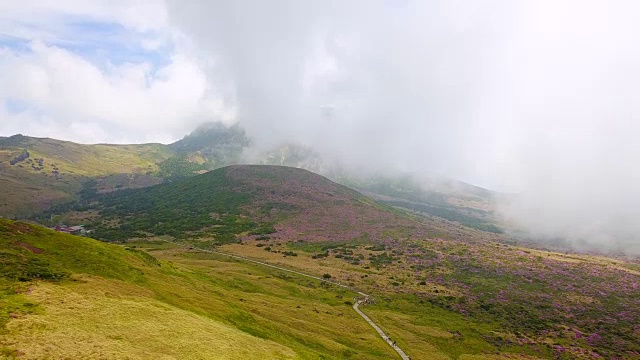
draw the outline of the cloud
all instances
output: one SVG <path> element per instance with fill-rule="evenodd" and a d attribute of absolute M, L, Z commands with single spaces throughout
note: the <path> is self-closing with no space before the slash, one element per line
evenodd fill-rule
<path fill-rule="evenodd" d="M 83 142 L 122 142 L 172 141 L 181 137 L 200 123 L 207 120 L 233 121 L 233 110 L 225 106 L 204 73 L 202 60 L 193 56 L 180 34 L 168 28 L 166 24 L 166 9 L 162 2 L 85 2 L 63 1 L 52 6 L 42 2 L 4 2 L 0 7 L 0 59 L 0 109 L 0 134 L 21 133 L 31 135 L 52 137 Z"/>
<path fill-rule="evenodd" d="M 260 148 L 295 140 L 347 165 L 371 169 L 445 175 L 494 189 L 521 194 L 501 207 L 501 213 L 533 238 L 563 237 L 577 244 L 598 243 L 627 248 L 637 246 L 639 229 L 634 220 L 640 213 L 639 173 L 634 166 L 640 159 L 638 108 L 640 75 L 640 27 L 634 17 L 640 6 L 630 1 L 437 1 L 428 2 L 404 0 L 307 2 L 279 0 L 266 2 L 245 0 L 197 2 L 168 1 L 164 2 L 61 1 L 49 6 L 42 2 L 3 2 L 0 7 L 0 134 L 21 133 L 90 141 L 169 141 L 180 137 L 202 121 L 222 119 L 230 123 L 239 120 Z"/>
<path fill-rule="evenodd" d="M 286 1 L 263 3 L 240 1 L 184 4 L 169 1 L 169 22 L 192 38 L 202 52 L 216 59 L 216 66 L 209 73 L 210 78 L 227 84 L 231 90 L 227 98 L 234 99 L 240 120 L 259 141 L 270 143 L 293 138 L 352 163 L 368 162 L 370 166 L 391 166 L 415 170 L 427 170 L 465 176 L 463 161 L 479 147 L 487 147 L 475 138 L 474 131 L 484 127 L 475 119 L 478 106 L 475 99 L 486 79 L 484 70 L 490 60 L 480 49 L 490 47 L 492 34 L 499 31 L 487 26 L 492 20 L 473 16 L 474 11 L 488 14 L 501 9 L 497 6 L 451 6 L 439 1 L 427 4 L 386 1 L 302 3 Z"/>
<path fill-rule="evenodd" d="M 32 0 L 8 0 L 0 3 L 0 34 L 31 39 L 48 40 L 52 39 L 73 41 L 83 34 L 69 32 L 69 25 L 75 21 L 96 22 L 114 22 L 138 32 L 157 31 L 162 30 L 166 27 L 167 15 L 163 0 L 146 0 L 133 2 L 125 0 L 97 0 L 88 2 L 79 0 L 62 0 L 51 2 Z"/>
<path fill-rule="evenodd" d="M 182 54 L 173 54 L 166 66 L 156 68 L 147 63 L 126 63 L 103 70 L 85 59 L 64 49 L 34 41 L 27 52 L 16 52 L 6 48 L 0 55 L 0 75 L 4 85 L 0 91 L 0 99 L 19 99 L 21 103 L 27 104 L 27 110 L 17 113 L 6 110 L 0 128 L 3 133 L 19 130 L 40 136 L 52 136 L 83 141 L 133 142 L 159 140 L 172 140 L 188 131 L 204 119 L 227 118 L 223 104 L 215 98 L 197 61 Z M 87 138 L 85 132 L 74 132 L 88 123 L 101 129 L 95 138 Z M 31 114 L 26 131 L 24 117 Z"/>
<path fill-rule="evenodd" d="M 317 2 L 273 1 L 269 3 L 248 1 L 189 3 L 169 1 L 168 22 L 191 38 L 201 53 L 216 59 L 216 66 L 207 69 L 208 78 L 230 89 L 226 99 L 233 101 L 241 121 L 260 142 L 271 143 L 293 138 L 348 163 L 371 167 L 443 174 L 500 190 L 518 192 L 522 195 L 501 208 L 503 214 L 533 237 L 562 237 L 580 245 L 588 242 L 627 247 L 638 243 L 638 227 L 633 220 L 640 213 L 637 164 L 640 160 L 640 146 L 637 141 L 640 71 L 639 26 L 634 18 L 640 6 L 630 1 L 516 1 L 462 2 L 440 1 L 331 1 Z"/>

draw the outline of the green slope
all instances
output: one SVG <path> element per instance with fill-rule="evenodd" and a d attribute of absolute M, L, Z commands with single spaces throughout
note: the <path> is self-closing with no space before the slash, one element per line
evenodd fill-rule
<path fill-rule="evenodd" d="M 420 215 L 433 216 L 458 223 L 474 229 L 496 233 L 501 233 L 502 229 L 497 226 L 498 220 L 494 213 L 497 193 L 459 181 L 428 176 L 420 177 L 399 172 L 393 173 L 386 171 L 375 173 L 370 172 L 365 169 L 345 169 L 335 164 L 327 163 L 320 154 L 305 146 L 290 144 L 285 144 L 262 154 L 259 163 L 266 165 L 280 165 L 296 167 L 322 174 L 339 183 L 358 190 L 375 199 L 388 205 L 404 209 Z"/>
<path fill-rule="evenodd" d="M 85 145 L 51 139 L 40 139 L 17 135 L 12 137 L 0 139 L 0 181 L 5 191 L 0 200 L 0 216 L 13 217 L 24 216 L 47 208 L 53 204 L 73 200 L 87 180 L 92 179 L 101 181 L 99 189 L 108 189 L 110 183 L 101 183 L 110 176 L 118 174 L 137 174 L 136 178 L 128 178 L 114 185 L 135 187 L 158 183 L 151 175 L 158 172 L 158 163 L 172 156 L 173 152 L 165 146 L 160 144 L 124 145 Z"/>
<path fill-rule="evenodd" d="M 170 145 L 156 144 L 115 145 L 109 144 L 88 145 L 45 138 L 34 138 L 21 135 L 0 138 L 0 184 L 6 192 L 0 198 L 0 216 L 20 218 L 48 208 L 53 205 L 77 199 L 82 193 L 105 192 L 129 188 L 139 188 L 157 184 L 165 180 L 191 176 L 239 161 L 240 155 L 248 143 L 244 130 L 237 126 L 227 127 L 217 122 L 200 128 L 184 138 Z"/>
<path fill-rule="evenodd" d="M 463 356 L 496 353 L 554 358 L 593 358 L 598 354 L 611 356 L 620 351 L 629 356 L 637 350 L 635 322 L 640 318 L 637 274 L 610 260 L 568 257 L 492 242 L 485 232 L 465 232 L 463 227 L 434 228 L 433 223 L 409 217 L 377 204 L 357 192 L 305 170 L 278 166 L 229 166 L 206 174 L 149 188 L 119 192 L 97 199 L 87 210 L 100 211 L 99 237 L 109 230 L 109 240 L 126 240 L 130 237 L 169 235 L 196 245 L 219 244 L 223 251 L 281 264 L 320 276 L 327 273 L 341 283 L 350 284 L 378 296 L 379 302 L 370 308 L 373 316 L 414 354 L 458 358 Z"/>
<path fill-rule="evenodd" d="M 354 295 L 345 290 L 324 286 L 320 282 L 294 277 L 285 273 L 210 255 L 189 252 L 164 245 L 147 245 L 155 257 L 147 252 L 54 232 L 37 226 L 0 219 L 0 357 L 25 359 L 60 358 L 158 359 L 163 358 L 250 359 L 346 359 L 393 359 L 393 351 L 344 303 Z"/>
<path fill-rule="evenodd" d="M 172 144 L 109 145 L 105 144 L 85 145 L 50 139 L 31 138 L 20 135 L 0 139 L 0 185 L 7 190 L 0 199 L 0 217 L 23 218 L 57 204 L 99 193 L 131 188 L 140 188 L 196 175 L 228 165 L 242 163 L 241 153 L 251 143 L 244 130 L 238 124 L 228 127 L 218 123 L 209 123 L 202 126 L 180 140 Z M 487 231 L 500 232 L 492 213 L 493 205 L 492 194 L 486 190 L 456 181 L 433 181 L 425 183 L 409 176 L 398 175 L 394 176 L 365 175 L 353 170 L 346 170 L 326 163 L 321 156 L 309 148 L 288 144 L 259 155 L 257 162 L 263 164 L 292 166 L 323 174 L 337 182 L 365 192 L 377 200 L 424 215 L 433 216 L 460 223 L 469 227 Z"/>
<path fill-rule="evenodd" d="M 121 240 L 134 237 L 143 237 L 147 234 L 152 235 L 169 235 L 174 237 L 197 236 L 214 236 L 219 242 L 234 241 L 234 234 L 258 229 L 258 224 L 240 215 L 244 212 L 240 207 L 251 201 L 251 195 L 235 190 L 228 178 L 226 169 L 220 169 L 206 174 L 142 189 L 126 190 L 96 198 L 97 202 L 90 204 L 89 210 L 97 210 L 101 213 L 98 221 L 91 224 L 97 238 L 104 240 Z"/>
<path fill-rule="evenodd" d="M 239 235 L 256 236 L 271 234 L 282 237 L 294 232 L 309 238 L 347 240 L 364 236 L 374 237 L 382 230 L 387 231 L 397 225 L 406 224 L 408 220 L 389 208 L 385 208 L 356 192 L 316 174 L 300 169 L 277 166 L 236 165 L 218 169 L 205 174 L 142 189 L 125 190 L 95 197 L 86 202 L 58 207 L 42 216 L 41 220 L 45 221 L 53 215 L 73 211 L 100 215 L 88 224 L 96 238 L 111 241 L 119 241 L 133 238 L 168 235 L 180 239 L 200 239 L 206 242 L 220 244 L 237 241 Z"/>

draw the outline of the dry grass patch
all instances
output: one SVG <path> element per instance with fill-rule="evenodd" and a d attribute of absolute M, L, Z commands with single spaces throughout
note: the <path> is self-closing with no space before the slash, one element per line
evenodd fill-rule
<path fill-rule="evenodd" d="M 255 247 L 256 242 L 247 242 L 247 245 L 235 244 L 228 244 L 220 247 L 220 251 L 262 261 L 278 266 L 294 269 L 316 276 L 321 276 L 326 273 L 332 274 L 332 280 L 346 283 L 354 278 L 355 273 L 365 272 L 360 266 L 351 265 L 343 260 L 334 258 L 333 256 L 322 259 L 312 259 L 312 254 L 300 251 L 294 251 L 299 255 L 295 256 L 284 256 L 283 252 L 266 251 L 265 247 L 269 247 L 275 250 L 284 251 L 288 250 L 286 244 L 272 243 L 268 243 L 263 247 Z"/>
<path fill-rule="evenodd" d="M 21 359 L 66 358 L 101 359 L 295 359 L 297 355 L 289 348 L 271 341 L 257 338 L 217 321 L 175 307 L 148 297 L 147 291 L 118 281 L 84 277 L 84 283 L 63 286 L 41 283 L 34 287 L 28 296 L 32 300 L 38 302 L 43 309 L 41 314 L 24 316 L 10 321 L 7 326 L 8 332 L 3 338 L 3 342 L 16 350 Z"/>

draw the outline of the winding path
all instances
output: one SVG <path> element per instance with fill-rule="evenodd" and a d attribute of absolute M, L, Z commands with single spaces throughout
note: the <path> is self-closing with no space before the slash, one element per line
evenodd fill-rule
<path fill-rule="evenodd" d="M 162 240 L 180 247 L 215 254 L 221 255 L 244 261 L 261 265 L 279 270 L 296 274 L 304 277 L 311 278 L 332 284 L 353 291 L 367 299 L 369 298 L 369 295 L 351 287 L 332 281 L 326 279 L 301 272 L 281 267 L 267 263 L 236 255 L 218 251 L 186 246 L 185 245 L 167 240 Z M 374 328 L 381 338 L 391 346 L 399 355 L 404 360 L 410 360 L 410 357 L 406 355 L 407 354 L 390 340 L 390 339 L 378 325 L 359 309 L 359 306 L 364 300 L 357 300 L 353 306 L 353 309 L 366 321 Z"/>
<path fill-rule="evenodd" d="M 362 302 L 362 300 L 358 300 L 353 306 L 353 309 L 373 327 L 382 338 L 384 340 L 398 353 L 403 360 L 410 360 L 410 359 L 403 350 L 393 343 L 391 339 L 384 333 L 382 329 L 378 326 L 365 314 L 359 309 L 359 306 Z"/>

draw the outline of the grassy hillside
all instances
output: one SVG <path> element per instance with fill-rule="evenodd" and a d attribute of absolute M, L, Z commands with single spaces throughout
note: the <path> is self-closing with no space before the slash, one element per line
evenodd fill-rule
<path fill-rule="evenodd" d="M 204 243 L 220 244 L 237 241 L 239 235 L 260 237 L 272 234 L 277 237 L 301 236 L 308 240 L 323 240 L 343 241 L 359 238 L 379 239 L 394 228 L 412 223 L 409 219 L 379 205 L 358 193 L 316 174 L 300 169 L 276 166 L 254 166 L 236 165 L 215 170 L 202 175 L 142 189 L 127 190 L 95 197 L 90 203 L 54 208 L 53 214 L 69 210 L 99 213 L 99 217 L 89 224 L 96 238 L 113 241 L 139 237 L 168 235 L 180 239 L 194 239 Z"/>
<path fill-rule="evenodd" d="M 345 304 L 354 294 L 318 282 L 207 254 L 188 252 L 163 244 L 145 243 L 145 249 L 118 246 L 58 233 L 23 223 L 0 219 L 0 352 L 4 357 L 25 359 L 60 358 L 160 359 L 165 358 L 251 359 L 394 359 L 393 351 Z"/>
<path fill-rule="evenodd" d="M 167 179 L 187 177 L 233 163 L 237 163 L 244 147 L 249 145 L 244 130 L 237 126 L 227 127 L 220 124 L 213 124 L 198 129 L 181 140 L 169 145 L 157 144 L 118 145 L 103 144 L 89 145 L 44 138 L 35 138 L 19 135 L 8 137 L 0 137 L 0 185 L 7 191 L 0 199 L 0 216 L 19 218 L 28 216 L 57 204 L 74 200 L 87 192 L 108 192 L 121 189 L 146 187 L 160 183 Z"/>
<path fill-rule="evenodd" d="M 228 127 L 218 123 L 204 125 L 175 143 L 167 145 L 157 144 L 125 145 L 84 145 L 60 140 L 32 138 L 19 135 L 0 139 L 0 183 L 7 192 L 0 199 L 0 216 L 12 218 L 24 218 L 57 204 L 79 199 L 84 199 L 96 193 L 112 192 L 116 190 L 145 187 L 189 177 L 232 164 L 243 163 L 241 155 L 250 142 L 244 130 L 238 124 Z M 364 175 L 356 171 L 347 171 L 327 163 L 312 149 L 289 144 L 259 155 L 257 162 L 262 164 L 294 166 L 323 174 L 340 183 L 360 190 L 388 205 L 410 210 L 417 214 L 457 222 L 471 228 L 494 232 L 500 232 L 492 213 L 492 203 L 491 192 L 456 181 L 421 182 L 409 176 L 382 176 Z"/>
<path fill-rule="evenodd" d="M 421 180 L 408 175 L 403 176 L 388 176 L 360 177 L 346 176 L 341 178 L 340 182 L 359 190 L 377 200 L 388 205 L 404 209 L 425 216 L 432 216 L 459 223 L 467 227 L 494 233 L 502 233 L 503 231 L 497 224 L 498 220 L 493 212 L 495 208 L 495 193 L 462 182 L 450 180 Z"/>
<path fill-rule="evenodd" d="M 326 176 L 334 181 L 360 191 L 365 194 L 385 204 L 407 210 L 419 215 L 430 217 L 435 217 L 459 223 L 466 226 L 483 231 L 501 233 L 502 229 L 498 226 L 499 220 L 493 213 L 496 193 L 459 181 L 431 176 L 420 177 L 409 174 L 372 173 L 364 169 L 344 169 L 337 165 L 326 162 L 320 154 L 305 146 L 290 144 L 286 144 L 263 153 L 258 163 L 266 165 L 282 165 L 306 169 Z"/>
<path fill-rule="evenodd" d="M 616 355 L 632 358 L 640 352 L 637 324 L 640 320 L 639 274 L 632 265 L 615 260 L 576 256 L 521 248 L 499 242 L 499 235 L 469 229 L 459 224 L 413 217 L 377 203 L 352 190 L 305 170 L 275 166 L 230 166 L 199 176 L 153 187 L 104 195 L 84 209 L 99 214 L 95 235 L 109 240 L 152 241 L 160 236 L 174 238 L 197 247 L 216 245 L 225 251 L 301 270 L 319 276 L 328 274 L 338 281 L 376 295 L 376 304 L 365 308 L 410 353 L 421 359 L 438 354 L 441 358 L 461 358 L 465 355 L 496 353 L 561 359 L 609 357 Z"/>
<path fill-rule="evenodd" d="M 278 240 L 273 239 L 245 241 L 244 245 L 230 244 L 222 246 L 223 251 L 290 266 L 311 273 L 328 273 L 339 282 L 357 287 L 375 296 L 376 304 L 364 307 L 364 311 L 381 324 L 392 338 L 397 339 L 403 349 L 416 358 L 462 358 L 464 354 L 493 353 L 515 354 L 560 359 L 637 358 L 640 353 L 639 333 L 640 311 L 640 273 L 636 269 L 638 265 L 612 259 L 581 255 L 573 255 L 521 248 L 494 242 L 469 242 L 463 236 L 459 239 L 443 239 L 421 236 L 408 238 L 391 236 L 380 245 L 360 241 L 311 243 L 296 237 Z"/>
<path fill-rule="evenodd" d="M 0 199 L 0 216 L 21 217 L 46 208 L 53 204 L 71 200 L 75 198 L 85 182 L 89 179 L 102 179 L 115 174 L 138 174 L 136 179 L 128 178 L 124 184 L 133 187 L 142 186 L 155 181 L 140 176 L 155 173 L 159 170 L 157 163 L 166 159 L 172 155 L 172 151 L 163 145 L 157 144 L 129 145 L 85 145 L 50 139 L 33 138 L 17 135 L 12 137 L 0 139 L 0 182 L 6 191 Z M 109 184 L 104 184 L 101 188 L 108 188 Z"/>

